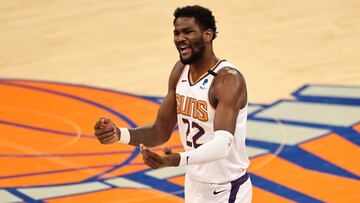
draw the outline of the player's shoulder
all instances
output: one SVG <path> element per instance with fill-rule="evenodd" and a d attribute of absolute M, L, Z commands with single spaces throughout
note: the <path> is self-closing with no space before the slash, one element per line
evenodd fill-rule
<path fill-rule="evenodd" d="M 185 66 L 181 61 L 177 61 L 173 67 L 173 68 L 170 74 L 169 81 L 169 86 L 171 89 L 175 89 L 177 82 L 178 81 Z"/>
<path fill-rule="evenodd" d="M 177 76 L 175 75 L 179 76 L 180 76 L 180 75 L 182 72 L 185 66 L 180 60 L 178 61 L 177 61 L 173 67 L 171 74 Z"/>
<path fill-rule="evenodd" d="M 219 70 L 217 74 L 216 79 L 214 82 L 214 85 L 223 86 L 233 86 L 241 88 L 244 84 L 245 86 L 245 79 L 242 73 L 234 66 L 225 66 Z"/>
<path fill-rule="evenodd" d="M 244 77 L 239 70 L 234 67 L 226 66 L 225 66 L 219 70 L 213 85 L 212 92 L 213 97 L 220 101 L 220 100 L 225 101 L 233 105 L 238 106 L 242 109 L 246 104 L 247 100 L 246 85 Z"/>

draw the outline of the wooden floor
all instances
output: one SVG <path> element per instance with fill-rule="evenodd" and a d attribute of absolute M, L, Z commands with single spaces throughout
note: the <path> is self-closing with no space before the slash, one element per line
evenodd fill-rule
<path fill-rule="evenodd" d="M 106 1 L 84 0 L 73 1 L 69 0 L 59 1 L 34 0 L 20 1 L 1 1 L 0 2 L 0 78 L 26 78 L 87 84 L 135 93 L 161 96 L 165 94 L 169 72 L 178 58 L 178 54 L 172 42 L 172 14 L 176 7 L 196 2 L 212 9 L 218 22 L 219 35 L 214 44 L 217 56 L 233 62 L 246 77 L 251 101 L 258 103 L 271 102 L 281 97 L 286 97 L 295 89 L 304 84 L 313 83 L 338 84 L 360 84 L 360 2 L 356 0 L 307 0 L 299 2 L 290 0 L 224 1 L 177 1 L 155 0 L 150 3 L 144 0 L 124 1 L 110 0 Z"/>
<path fill-rule="evenodd" d="M 183 202 L 183 171 L 151 171 L 143 164 L 138 150 L 128 146 L 102 146 L 94 139 L 92 127 L 95 120 L 102 115 L 113 117 L 120 126 L 134 127 L 152 122 L 159 105 L 157 98 L 144 96 L 162 96 L 166 94 L 168 76 L 172 67 L 179 57 L 173 42 L 172 14 L 176 7 L 191 4 L 199 4 L 211 9 L 216 17 L 219 34 L 214 43 L 215 51 L 218 57 L 229 60 L 245 75 L 249 93 L 248 152 L 251 159 L 250 173 L 254 186 L 254 202 L 360 202 L 360 197 L 356 189 L 360 187 L 360 150 L 360 0 L 307 0 L 203 1 L 134 0 L 130 1 L 108 0 L 104 1 L 94 0 L 18 0 L 8 1 L 0 0 L 0 162 L 4 163 L 0 169 L 0 202 L 151 202 Z M 177 132 L 167 144 L 175 150 L 182 151 Z"/>

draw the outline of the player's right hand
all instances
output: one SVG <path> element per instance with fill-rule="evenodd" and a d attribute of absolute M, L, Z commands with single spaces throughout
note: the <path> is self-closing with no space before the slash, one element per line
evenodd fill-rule
<path fill-rule="evenodd" d="M 94 133 L 98 140 L 103 144 L 111 144 L 119 141 L 120 139 L 120 131 L 117 127 L 111 120 L 107 118 L 101 117 L 96 123 L 94 127 L 95 133 Z"/>

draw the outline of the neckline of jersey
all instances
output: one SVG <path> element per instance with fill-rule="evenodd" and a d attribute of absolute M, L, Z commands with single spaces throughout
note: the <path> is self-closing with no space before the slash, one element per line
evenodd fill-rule
<path fill-rule="evenodd" d="M 200 81 L 209 75 L 209 72 L 208 71 L 203 74 L 202 76 L 197 79 L 198 80 L 194 82 L 193 83 L 191 78 L 190 75 L 190 65 L 188 65 L 188 80 L 190 86 L 193 86 L 200 82 Z M 208 70 L 214 71 L 220 64 L 221 63 L 227 60 L 223 59 L 221 60 L 220 60 L 211 68 Z"/>

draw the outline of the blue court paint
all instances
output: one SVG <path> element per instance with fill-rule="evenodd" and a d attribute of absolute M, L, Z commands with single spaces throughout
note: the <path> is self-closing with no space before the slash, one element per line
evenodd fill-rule
<path fill-rule="evenodd" d="M 255 186 L 265 190 L 271 193 L 273 193 L 283 197 L 297 202 L 310 203 L 320 203 L 324 201 L 322 201 L 317 199 L 309 196 L 293 189 L 280 185 L 263 177 L 258 176 L 254 174 L 250 173 L 250 177 L 253 184 Z"/>

